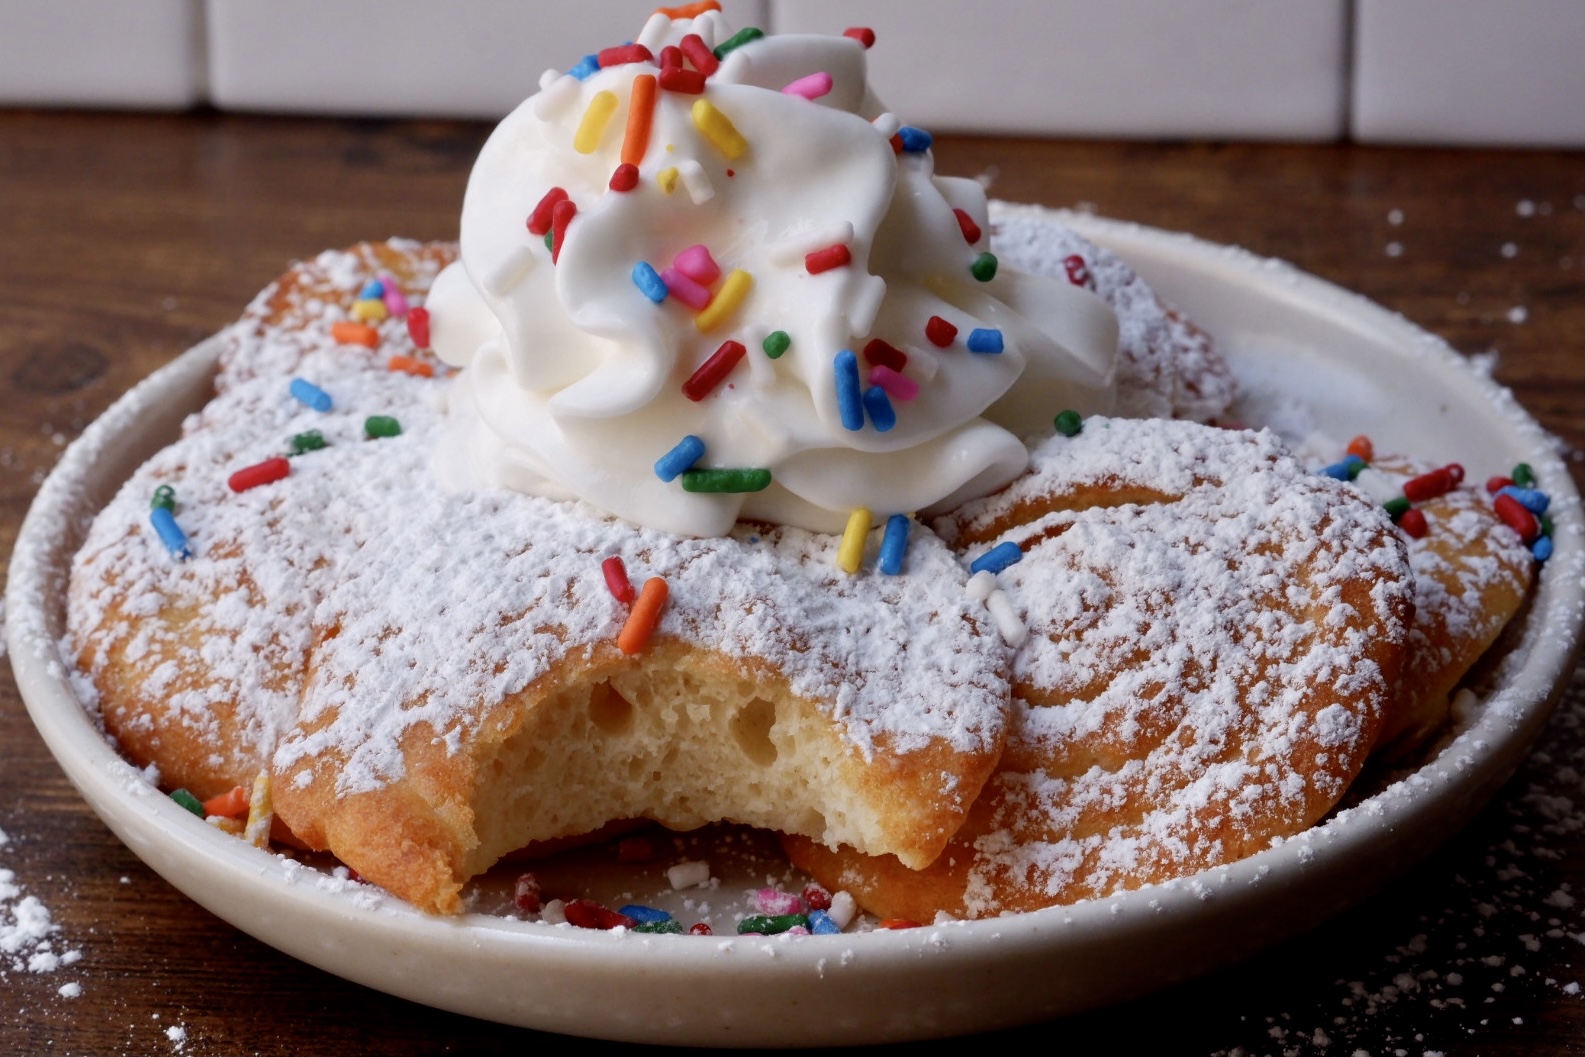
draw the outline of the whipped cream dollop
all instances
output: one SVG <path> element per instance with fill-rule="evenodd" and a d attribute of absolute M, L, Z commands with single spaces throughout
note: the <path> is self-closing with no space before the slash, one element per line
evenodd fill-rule
<path fill-rule="evenodd" d="M 937 176 L 926 132 L 902 126 L 867 86 L 865 42 L 856 36 L 733 36 L 714 10 L 689 19 L 652 16 L 637 41 L 587 58 L 569 74 L 546 73 L 540 89 L 495 129 L 473 168 L 462 212 L 460 261 L 439 275 L 429 298 L 433 349 L 447 363 L 465 368 L 452 387 L 436 472 L 450 488 L 501 487 L 554 498 L 577 498 L 647 527 L 694 536 L 723 535 L 740 518 L 833 532 L 860 506 L 879 516 L 940 510 L 1004 486 L 1028 466 L 1027 436 L 1049 431 L 1058 411 L 1106 412 L 1112 404 L 1117 325 L 1110 307 L 1079 286 L 995 266 L 984 189 L 975 181 Z"/>

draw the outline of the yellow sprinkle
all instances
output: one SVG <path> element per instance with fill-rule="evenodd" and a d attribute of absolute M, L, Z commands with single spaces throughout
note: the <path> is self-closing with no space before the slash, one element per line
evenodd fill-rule
<path fill-rule="evenodd" d="M 872 522 L 872 516 L 869 510 L 861 507 L 853 510 L 848 519 L 839 548 L 837 558 L 837 565 L 849 574 L 856 573 L 862 563 L 867 538 Z"/>
<path fill-rule="evenodd" d="M 351 314 L 355 320 L 366 323 L 377 323 L 386 319 L 388 314 L 386 307 L 382 299 L 359 299 L 352 304 Z"/>
<path fill-rule="evenodd" d="M 658 171 L 657 176 L 657 182 L 663 193 L 670 195 L 675 191 L 679 178 L 679 170 L 673 166 Z"/>
<path fill-rule="evenodd" d="M 591 154 L 597 147 L 606 127 L 618 106 L 618 99 L 614 92 L 603 90 L 595 94 L 581 120 L 573 141 L 574 150 L 583 154 Z"/>
<path fill-rule="evenodd" d="M 701 98 L 694 103 L 691 110 L 692 120 L 701 133 L 729 160 L 737 160 L 748 148 L 748 144 L 729 119 L 707 100 Z"/>
<path fill-rule="evenodd" d="M 269 772 L 261 771 L 254 780 L 250 798 L 248 816 L 243 836 L 249 843 L 262 848 L 268 847 L 271 828 L 273 821 L 273 808 Z"/>
<path fill-rule="evenodd" d="M 725 279 L 720 289 L 704 310 L 696 315 L 696 327 L 701 333 L 706 333 L 718 326 L 746 297 L 753 283 L 752 277 L 749 273 L 735 268 Z"/>
<path fill-rule="evenodd" d="M 225 817 L 211 816 L 204 821 L 230 835 L 240 837 L 245 831 L 245 824 L 243 820 Z"/>

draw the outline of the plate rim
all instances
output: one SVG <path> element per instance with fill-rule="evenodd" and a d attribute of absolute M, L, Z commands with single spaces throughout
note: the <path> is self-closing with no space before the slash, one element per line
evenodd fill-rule
<path fill-rule="evenodd" d="M 1559 698 L 1585 640 L 1585 606 L 1566 607 L 1565 569 L 1581 569 L 1585 545 L 1578 493 L 1545 433 L 1505 388 L 1478 374 L 1441 339 L 1360 295 L 1286 264 L 1189 235 L 1083 214 L 1012 205 L 1066 226 L 1128 258 L 1128 247 L 1234 274 L 1240 280 L 1364 320 L 1499 408 L 1545 470 L 1558 510 L 1556 564 L 1535 599 L 1538 613 L 1564 617 L 1561 623 L 1527 624 L 1520 675 L 1541 664 L 1551 684 L 1504 685 L 1492 699 L 1519 698 L 1510 708 L 1492 709 L 1414 775 L 1317 827 L 1256 855 L 1172 882 L 1028 914 L 865 935 L 851 965 L 827 966 L 854 946 L 854 935 L 786 938 L 719 937 L 716 941 L 566 929 L 475 914 L 435 919 L 386 895 L 372 902 L 354 886 L 299 883 L 278 855 L 253 848 L 199 821 L 145 782 L 105 739 L 71 684 L 58 642 L 49 634 L 52 582 L 61 611 L 71 546 L 52 538 L 62 521 L 83 516 L 78 486 L 107 450 L 159 402 L 211 376 L 224 343 L 223 329 L 123 393 L 68 449 L 40 489 L 21 527 L 9 568 L 6 601 L 9 653 L 28 712 L 63 770 L 117 837 L 188 896 L 272 947 L 349 979 L 420 1002 L 522 1026 L 635 1041 L 754 1044 L 893 1041 L 1005 1026 L 1124 998 L 1217 968 L 1298 932 L 1369 895 L 1368 891 L 1326 903 L 1327 878 L 1351 855 L 1366 854 L 1379 835 L 1442 816 L 1422 855 L 1453 832 L 1439 791 L 1465 794 L 1453 814 L 1466 821 L 1512 773 Z M 463 938 L 497 958 L 535 972 L 581 977 L 628 973 L 637 957 L 673 979 L 655 994 L 714 983 L 724 968 L 751 990 L 772 981 L 819 980 L 825 993 L 865 992 L 866 985 L 929 989 L 942 974 L 984 969 L 988 979 L 1044 968 L 1063 951 L 1106 959 L 1109 946 L 1125 949 L 1167 930 L 1192 931 L 1227 917 L 1225 892 L 1258 887 L 1273 874 L 1313 907 L 1289 907 L 1289 926 L 1245 938 L 1243 944 L 1175 976 L 1165 970 L 1133 990 L 1115 985 L 1097 1000 L 1048 1004 L 1025 1000 L 982 1015 L 953 1006 L 945 1019 L 919 1026 L 894 1022 L 793 1028 L 783 1021 L 752 1029 L 734 1016 L 666 1025 L 530 1010 L 527 1016 L 394 985 L 376 972 L 349 975 L 342 959 L 307 941 L 294 947 L 260 934 L 202 885 L 211 877 L 303 907 L 312 916 L 427 949 Z M 151 861 L 200 861 L 197 874 L 165 869 Z M 1474 739 L 1485 737 L 1489 746 L 1470 753 Z M 1283 904 L 1283 892 L 1255 898 Z"/>

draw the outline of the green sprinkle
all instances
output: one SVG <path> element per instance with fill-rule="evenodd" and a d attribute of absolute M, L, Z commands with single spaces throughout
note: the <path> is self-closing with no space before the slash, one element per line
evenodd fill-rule
<path fill-rule="evenodd" d="M 785 353 L 790 346 L 791 341 L 790 336 L 784 331 L 778 330 L 771 333 L 765 338 L 762 346 L 764 351 L 770 359 L 776 359 Z"/>
<path fill-rule="evenodd" d="M 971 273 L 976 280 L 983 282 L 990 282 L 997 274 L 998 262 L 994 254 L 986 251 L 977 256 L 970 268 Z"/>
<path fill-rule="evenodd" d="M 554 252 L 554 231 L 547 231 L 544 237 L 544 243 L 547 250 Z"/>
<path fill-rule="evenodd" d="M 1411 509 L 1411 502 L 1406 498 L 1400 496 L 1384 503 L 1383 507 L 1390 516 L 1395 525 L 1405 512 Z"/>
<path fill-rule="evenodd" d="M 1540 530 L 1540 535 L 1546 537 L 1551 537 L 1553 534 L 1553 521 L 1548 513 L 1543 513 L 1539 516 Z"/>
<path fill-rule="evenodd" d="M 736 927 L 738 933 L 759 933 L 769 935 L 782 933 L 794 927 L 802 926 L 807 927 L 809 918 L 804 914 L 789 914 L 787 915 L 760 915 L 745 917 Z"/>
<path fill-rule="evenodd" d="M 1082 419 L 1079 413 L 1072 409 L 1065 409 L 1054 418 L 1054 426 L 1057 432 L 1067 437 L 1072 437 L 1080 433 L 1083 427 Z"/>
<path fill-rule="evenodd" d="M 364 425 L 366 436 L 371 439 L 380 438 L 388 438 L 400 435 L 401 428 L 398 422 L 393 416 L 376 415 L 367 417 Z"/>
<path fill-rule="evenodd" d="M 739 469 L 705 469 L 684 471 L 679 478 L 684 491 L 700 493 L 737 493 L 762 491 L 771 483 L 771 470 L 764 468 L 743 468 Z"/>
<path fill-rule="evenodd" d="M 150 505 L 150 509 L 163 508 L 174 513 L 176 502 L 175 490 L 169 485 L 160 485 L 155 489 Z"/>
<path fill-rule="evenodd" d="M 684 931 L 682 926 L 677 920 L 665 920 L 639 923 L 631 928 L 630 932 L 653 934 L 680 934 Z"/>
<path fill-rule="evenodd" d="M 170 798 L 179 805 L 202 819 L 206 815 L 202 803 L 192 794 L 184 788 L 180 788 L 170 793 Z"/>
<path fill-rule="evenodd" d="M 1522 462 L 1514 467 L 1510 476 L 1514 483 L 1521 487 L 1533 487 L 1536 480 L 1533 469 L 1528 463 Z"/>
<path fill-rule="evenodd" d="M 764 34 L 761 29 L 753 27 L 746 27 L 724 42 L 718 45 L 712 50 L 717 59 L 721 59 L 734 50 L 755 40 L 762 38 Z"/>
<path fill-rule="evenodd" d="M 320 430 L 315 429 L 293 435 L 289 442 L 289 456 L 296 456 L 325 448 L 328 444 Z"/>

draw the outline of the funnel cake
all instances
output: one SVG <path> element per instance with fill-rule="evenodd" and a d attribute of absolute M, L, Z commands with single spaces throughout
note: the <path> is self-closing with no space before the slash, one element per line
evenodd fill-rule
<path fill-rule="evenodd" d="M 1413 582 L 1398 535 L 1378 507 L 1347 485 L 1315 475 L 1290 457 L 1270 433 L 1221 431 L 1183 422 L 1090 419 L 1076 438 L 1054 437 L 1036 449 L 1031 473 L 997 496 L 969 504 L 935 525 L 945 538 L 971 554 L 997 542 L 1015 542 L 1025 556 L 998 576 L 1031 630 L 1013 662 L 1013 721 L 1002 761 L 965 825 L 935 864 L 923 871 L 794 838 L 785 841 L 792 860 L 824 883 L 849 889 L 867 909 L 884 916 L 929 920 L 938 912 L 971 918 L 1056 905 L 1183 876 L 1246 856 L 1312 825 L 1339 799 L 1371 751 L 1397 684 L 1413 609 Z"/>

